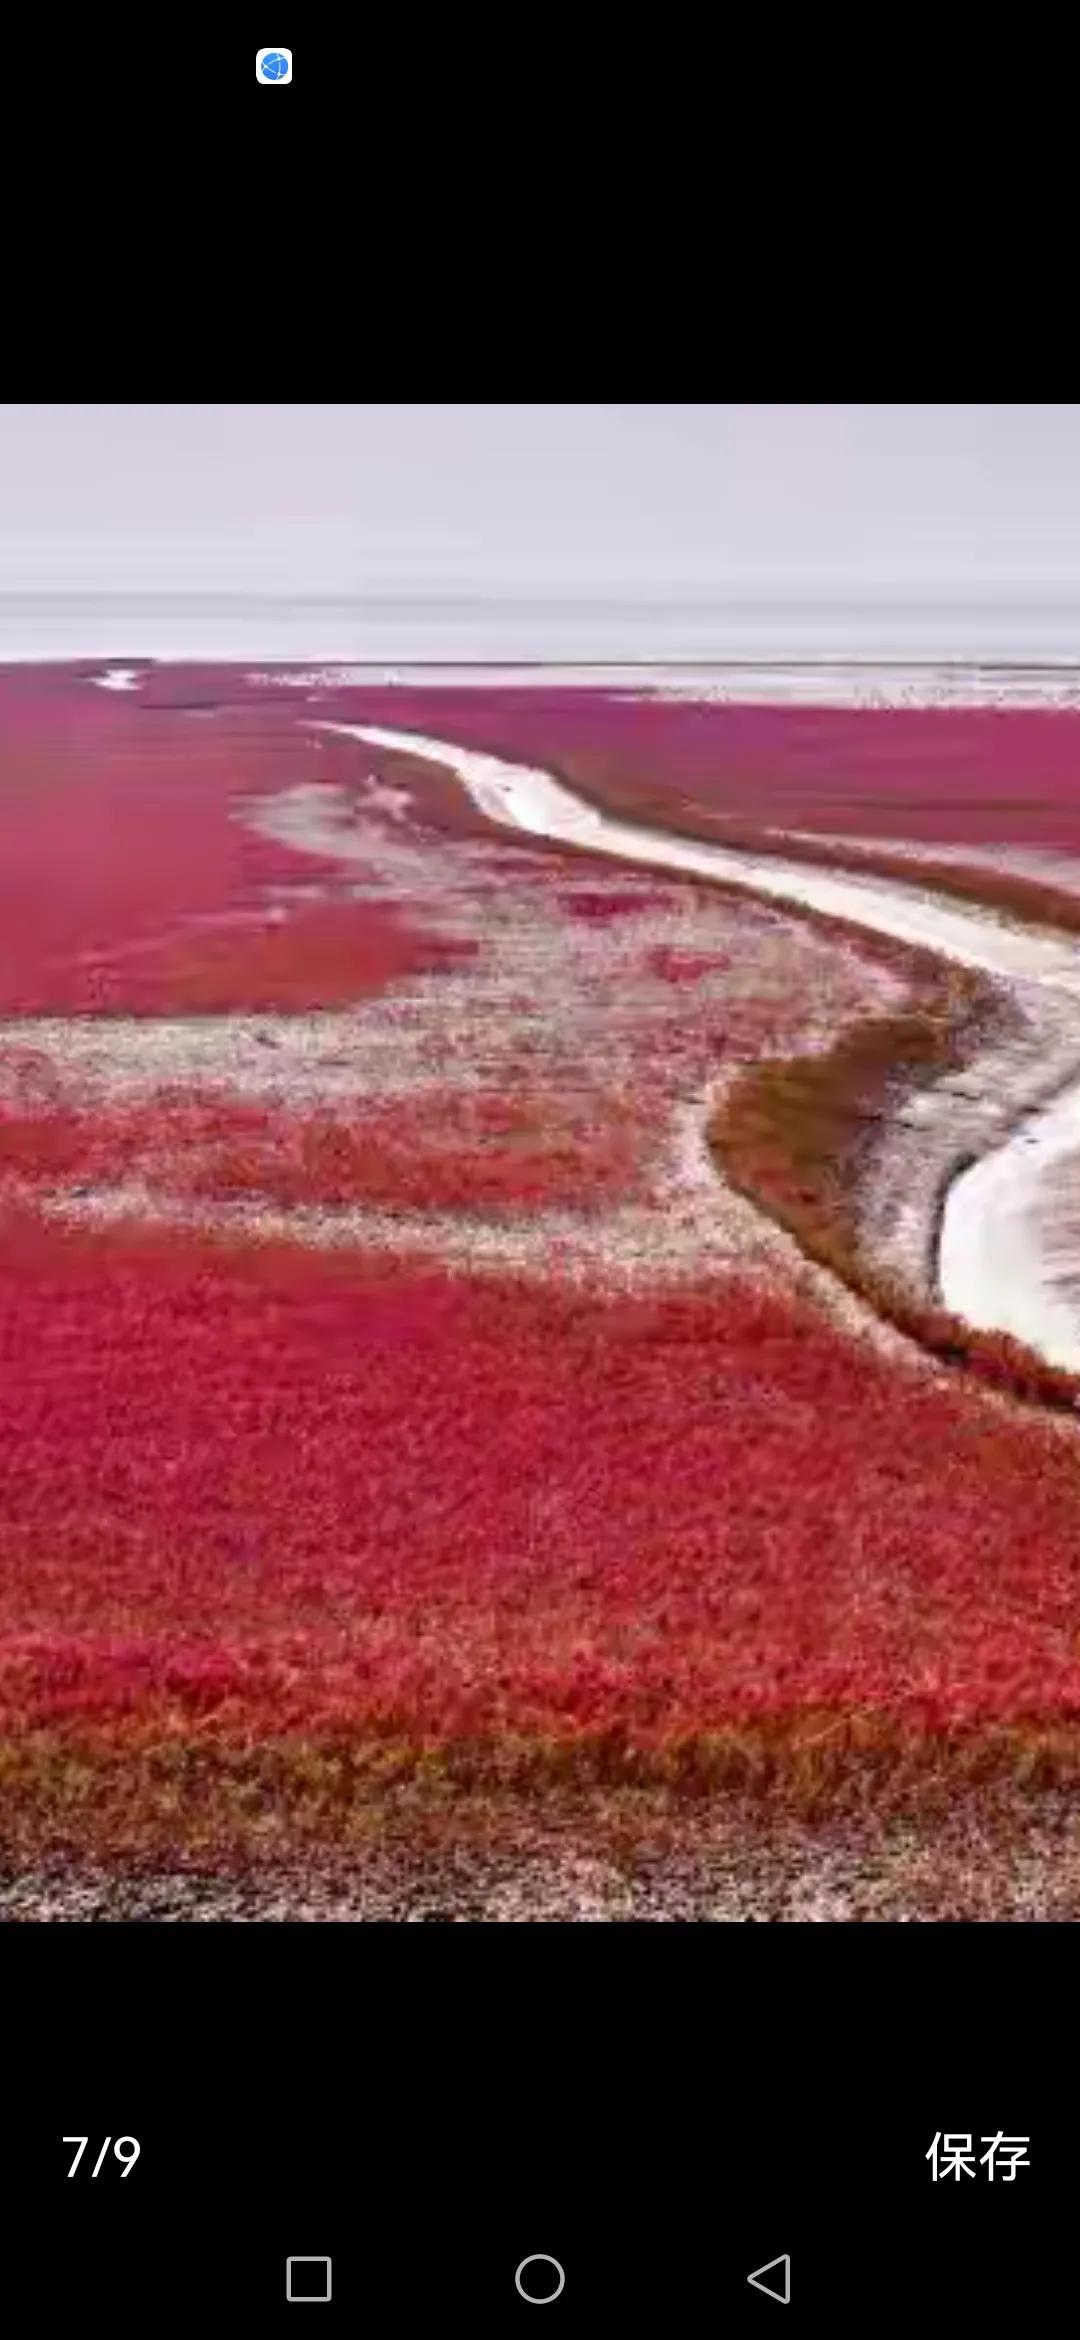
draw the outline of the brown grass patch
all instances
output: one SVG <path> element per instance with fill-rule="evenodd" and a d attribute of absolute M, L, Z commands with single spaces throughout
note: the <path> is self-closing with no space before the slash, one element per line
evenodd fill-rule
<path fill-rule="evenodd" d="M 1080 1724 L 1017 1721 L 929 1730 L 887 1715 L 829 1711 L 747 1723 L 682 1741 L 644 1745 L 617 1731 L 565 1742 L 500 1739 L 435 1746 L 284 1739 L 258 1748 L 189 1737 L 133 1745 L 130 1733 L 46 1734 L 0 1744 L 0 1861 L 19 1866 L 48 1858 L 227 1863 L 239 1859 L 354 1850 L 401 1840 L 437 1843 L 453 1837 L 526 1834 L 539 1825 L 587 1820 L 617 1841 L 621 1815 L 654 1836 L 730 1809 L 754 1824 L 815 1826 L 871 1818 L 924 1825 L 946 1816 L 958 1794 L 994 1798 L 1080 1792 Z"/>

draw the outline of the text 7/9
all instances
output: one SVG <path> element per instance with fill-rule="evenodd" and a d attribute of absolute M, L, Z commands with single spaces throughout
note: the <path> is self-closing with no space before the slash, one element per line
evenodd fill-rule
<path fill-rule="evenodd" d="M 140 2145 L 132 2136 L 122 2136 L 113 2141 L 109 2136 L 105 2139 L 91 2173 L 96 2178 L 100 2172 L 111 2144 L 116 2158 L 123 2164 L 123 2176 L 126 2178 L 140 2154 Z M 79 2148 L 68 2172 L 69 2179 L 75 2176 L 89 2140 L 85 2137 L 64 2136 L 62 2142 L 75 2145 Z"/>

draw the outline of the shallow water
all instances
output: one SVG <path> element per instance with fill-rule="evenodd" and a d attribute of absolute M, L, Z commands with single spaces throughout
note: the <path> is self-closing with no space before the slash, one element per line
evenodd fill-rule
<path fill-rule="evenodd" d="M 172 659 L 334 659 L 660 663 L 693 660 L 923 661 L 1066 662 L 1080 674 L 1080 595 L 890 596 L 868 593 L 780 599 L 776 595 L 656 591 L 621 595 L 423 594 L 320 597 L 240 594 L 0 594 L 0 660 L 153 657 Z"/>

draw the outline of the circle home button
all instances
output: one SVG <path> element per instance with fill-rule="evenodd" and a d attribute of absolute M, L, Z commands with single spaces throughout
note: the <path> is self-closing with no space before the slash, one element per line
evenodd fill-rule
<path fill-rule="evenodd" d="M 565 2286 L 565 2272 L 557 2260 L 546 2254 L 534 2254 L 521 2261 L 515 2273 L 515 2287 L 521 2297 L 531 2304 L 550 2304 L 560 2296 Z"/>

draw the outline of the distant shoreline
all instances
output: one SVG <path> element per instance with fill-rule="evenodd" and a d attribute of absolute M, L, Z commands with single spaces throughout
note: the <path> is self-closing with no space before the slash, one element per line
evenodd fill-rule
<path fill-rule="evenodd" d="M 167 664 L 249 665 L 254 658 L 264 666 L 345 667 L 381 671 L 390 666 L 416 671 L 447 670 L 614 673 L 653 674 L 657 672 L 704 673 L 818 674 L 849 672 L 1010 674 L 1020 676 L 1080 674 L 1080 654 L 1023 659 L 1004 655 L 947 653 L 923 656 L 892 654 L 741 655 L 665 654 L 620 657 L 500 656 L 304 650 L 278 654 L 253 650 L 228 654 L 219 649 L 136 652 L 128 645 L 127 650 L 90 648 L 61 650 L 0 648 L 0 667 L 30 664 L 79 666 L 124 658 L 140 667 Z"/>
<path fill-rule="evenodd" d="M 726 705 L 783 704 L 813 708 L 945 709 L 986 708 L 1074 711 L 1080 709 L 1080 657 L 972 657 L 949 653 L 938 657 L 799 655 L 570 658 L 289 651 L 183 646 L 141 651 L 112 639 L 109 647 L 4 647 L 0 633 L 0 674 L 38 667 L 70 670 L 92 682 L 109 670 L 128 672 L 137 680 L 158 669 L 209 668 L 252 684 L 320 690 L 347 688 L 578 689 Z"/>

